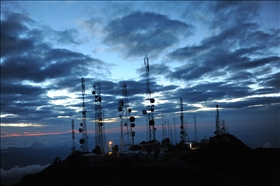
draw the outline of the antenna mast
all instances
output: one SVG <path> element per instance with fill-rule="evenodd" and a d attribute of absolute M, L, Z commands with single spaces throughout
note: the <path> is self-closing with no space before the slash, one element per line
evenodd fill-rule
<path fill-rule="evenodd" d="M 214 134 L 219 135 L 220 133 L 220 123 L 219 112 L 218 105 L 216 105 L 217 114 L 216 115 L 216 132 L 215 130 Z"/>
<path fill-rule="evenodd" d="M 82 117 L 83 115 L 82 123 L 80 123 L 80 126 L 83 128 L 79 128 L 79 132 L 83 133 L 82 134 L 82 137 L 79 142 L 80 142 L 81 146 L 83 152 L 88 152 L 88 144 L 87 140 L 88 138 L 87 134 L 86 117 L 85 103 L 84 99 L 85 89 L 85 82 L 84 78 L 81 79 L 82 95 L 82 108 L 83 106 Z"/>
<path fill-rule="evenodd" d="M 168 129 L 169 133 L 168 131 L 169 134 L 170 144 L 174 144 L 173 143 L 172 137 L 173 139 L 172 134 L 172 128 L 169 124 L 169 119 L 168 121 Z"/>
<path fill-rule="evenodd" d="M 165 121 L 163 119 L 163 112 L 162 114 L 162 139 L 163 141 L 166 137 L 166 136 L 165 123 L 164 125 Z"/>
<path fill-rule="evenodd" d="M 100 83 L 94 83 L 93 88 L 94 88 L 94 92 L 93 90 L 92 93 L 95 97 L 95 142 L 96 148 L 98 145 L 103 153 L 105 151 L 105 147 L 104 143 L 105 139 L 104 126 L 102 110 L 101 103 L 102 99 L 100 93 L 101 95 L 100 87 Z"/>
<path fill-rule="evenodd" d="M 121 139 L 120 146 L 121 146 L 120 150 L 122 151 L 129 150 L 129 147 L 134 146 L 134 140 L 135 132 L 131 129 L 135 127 L 135 123 L 132 123 L 135 121 L 135 117 L 131 116 L 130 115 L 131 111 L 132 111 L 130 107 L 129 109 L 129 106 L 127 98 L 127 93 L 126 84 L 124 83 L 122 87 L 123 98 L 124 99 L 119 101 L 119 105 L 118 110 L 120 113 L 119 118 L 120 116 L 121 123 L 120 121 L 121 131 Z"/>
<path fill-rule="evenodd" d="M 75 147 L 75 138 L 74 125 L 74 119 L 72 119 L 72 146 L 71 150 L 73 154 L 76 150 Z"/>
<path fill-rule="evenodd" d="M 196 117 L 194 114 L 194 141 L 197 142 L 198 142 L 198 138 L 197 129 L 196 121 Z"/>
<path fill-rule="evenodd" d="M 173 118 L 174 120 L 174 135 L 175 141 L 174 139 L 175 144 L 174 145 L 178 144 L 177 143 L 177 137 L 176 132 L 177 134 L 176 130 L 175 117 Z"/>
<path fill-rule="evenodd" d="M 184 125 L 184 120 L 183 107 L 182 98 L 180 98 L 181 115 L 180 117 L 181 123 L 180 130 L 181 128 L 180 135 L 181 133 L 180 137 L 181 141 L 185 147 L 186 138 L 186 134 L 187 136 L 186 131 Z"/>
<path fill-rule="evenodd" d="M 153 116 L 154 109 L 154 105 L 155 99 L 151 97 L 150 83 L 149 74 L 149 59 L 147 55 L 144 59 L 144 63 L 146 72 L 146 100 L 150 101 L 149 102 L 147 110 L 143 110 L 142 113 L 147 116 L 146 117 L 147 132 L 146 137 L 147 137 L 147 141 L 151 142 L 152 140 L 155 141 L 155 134 L 156 128 L 153 126 L 155 126 L 154 115 Z"/>

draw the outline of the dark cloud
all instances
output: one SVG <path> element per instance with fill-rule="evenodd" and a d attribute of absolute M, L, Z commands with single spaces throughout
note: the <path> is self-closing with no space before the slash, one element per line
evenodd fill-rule
<path fill-rule="evenodd" d="M 1 52 L 3 61 L 1 65 L 2 71 L 2 79 L 14 79 L 29 80 L 39 82 L 49 79 L 70 76 L 76 76 L 80 74 L 86 75 L 90 71 L 85 67 L 88 65 L 94 66 L 98 69 L 103 68 L 104 62 L 81 53 L 71 51 L 66 49 L 54 48 L 49 43 L 45 41 L 45 38 L 53 37 L 51 35 L 57 35 L 52 39 L 58 43 L 67 44 L 72 43 L 77 44 L 74 38 L 79 33 L 74 29 L 70 29 L 62 31 L 55 31 L 50 28 L 36 25 L 39 29 L 26 23 L 28 21 L 34 24 L 37 23 L 23 14 L 13 13 L 8 14 L 5 18 L 1 20 Z M 15 19 L 16 17 L 20 19 Z M 48 35 L 49 33 L 53 34 Z"/>
<path fill-rule="evenodd" d="M 166 76 L 171 80 L 178 80 L 188 82 L 196 82 L 196 80 L 203 80 L 208 79 L 210 87 L 203 83 L 200 90 L 197 86 L 193 86 L 189 89 L 184 90 L 189 96 L 185 98 L 192 102 L 207 101 L 224 98 L 233 98 L 244 97 L 255 94 L 270 93 L 277 93 L 279 89 L 279 78 L 275 69 L 279 68 L 279 57 L 277 53 L 277 44 L 280 38 L 279 32 L 276 32 L 277 29 L 261 30 L 259 24 L 256 20 L 258 8 L 258 4 L 251 7 L 244 3 L 232 3 L 218 2 L 213 5 L 215 12 L 213 16 L 218 19 L 209 22 L 211 28 L 217 29 L 216 33 L 206 38 L 202 39 L 200 44 L 179 48 L 168 54 L 169 60 L 176 60 L 184 63 Z M 257 99 L 253 99 L 252 101 L 240 102 L 239 108 L 243 105 L 252 104 L 257 104 Z M 257 90 L 250 87 L 265 87 Z M 232 106 L 236 109 L 239 102 Z M 216 87 L 212 80 L 218 82 Z M 183 96 L 183 93 L 178 92 L 179 96 Z M 262 78 L 265 74 L 266 78 Z"/>
<path fill-rule="evenodd" d="M 143 56 L 146 54 L 154 54 L 161 52 L 167 48 L 178 42 L 180 35 L 190 35 L 192 31 L 192 26 L 180 21 L 176 20 L 170 20 L 167 16 L 160 14 L 148 12 L 135 12 L 131 14 L 114 20 L 109 23 L 104 29 L 106 36 L 104 42 L 110 46 L 121 46 L 126 56 L 130 57 L 133 56 Z"/>
<path fill-rule="evenodd" d="M 223 108 L 234 109 L 238 109 L 252 107 L 252 109 L 256 109 L 258 108 L 263 109 L 272 105 L 270 104 L 278 104 L 280 103 L 280 99 L 277 97 L 252 97 L 254 98 L 250 98 L 236 102 L 230 102 L 222 103 L 224 102 L 219 103 Z"/>
<path fill-rule="evenodd" d="M 59 122 L 58 116 L 69 117 L 76 115 L 75 108 L 68 108 L 67 105 L 53 105 L 55 101 L 71 99 L 72 98 L 66 95 L 61 97 L 57 96 L 52 98 L 47 96 L 48 91 L 63 89 L 68 89 L 70 92 L 76 90 L 81 91 L 80 82 L 80 78 L 94 72 L 97 74 L 102 74 L 105 67 L 103 61 L 81 53 L 61 48 L 55 48 L 46 38 L 53 38 L 53 41 L 62 44 L 79 44 L 75 38 L 78 33 L 76 29 L 69 29 L 61 31 L 56 31 L 46 26 L 42 26 L 24 14 L 9 12 L 4 12 L 1 21 L 1 114 L 14 114 L 13 117 L 4 117 L 0 120 L 5 123 L 14 123 L 16 118 L 16 122 L 32 122 L 36 123 L 41 122 L 51 123 L 53 125 Z M 47 80 L 52 80 L 53 83 L 42 86 Z"/>

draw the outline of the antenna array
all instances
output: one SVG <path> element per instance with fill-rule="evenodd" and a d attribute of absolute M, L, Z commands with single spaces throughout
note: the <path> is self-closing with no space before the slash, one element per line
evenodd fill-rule
<path fill-rule="evenodd" d="M 184 120 L 183 107 L 182 98 L 180 98 L 181 115 L 180 116 L 181 123 L 180 128 L 181 129 L 180 132 L 180 138 L 182 143 L 185 144 L 186 140 L 186 134 L 187 136 L 186 131 L 184 125 Z"/>
<path fill-rule="evenodd" d="M 80 126 L 83 128 L 79 128 L 79 132 L 82 133 L 82 137 L 79 141 L 81 145 L 82 151 L 84 152 L 88 152 L 88 145 L 87 141 L 88 137 L 87 134 L 86 117 L 85 103 L 84 99 L 85 89 L 85 82 L 84 78 L 81 79 L 82 95 L 82 106 L 83 108 L 82 112 L 83 120 L 82 118 L 82 123 L 80 123 Z"/>
<path fill-rule="evenodd" d="M 74 124 L 74 120 L 73 118 L 71 123 L 72 129 L 72 145 L 71 152 L 74 153 L 76 151 L 75 146 L 75 137 Z"/>
<path fill-rule="evenodd" d="M 219 135 L 220 133 L 220 123 L 219 112 L 218 105 L 216 105 L 217 114 L 216 115 L 216 132 L 215 130 L 214 134 Z"/>
<path fill-rule="evenodd" d="M 131 111 L 133 111 L 129 107 L 127 96 L 127 91 L 125 82 L 122 87 L 123 99 L 119 101 L 119 105 L 118 110 L 120 112 L 119 116 L 121 121 L 120 120 L 121 131 L 121 135 L 120 150 L 122 151 L 129 150 L 129 147 L 134 146 L 134 140 L 135 132 L 131 129 L 135 127 L 135 122 L 134 124 L 135 118 L 136 117 L 130 116 Z"/>
<path fill-rule="evenodd" d="M 100 87 L 100 83 L 94 83 L 93 87 L 94 89 L 94 91 L 92 91 L 93 96 L 94 94 L 95 99 L 94 104 L 95 102 L 95 142 L 96 148 L 98 145 L 103 153 L 105 151 L 104 138 L 105 140 L 104 125 L 102 112 L 101 101 L 102 101 Z"/>
<path fill-rule="evenodd" d="M 149 74 L 149 59 L 147 56 L 144 58 L 144 62 L 146 73 L 146 100 L 149 101 L 147 108 L 147 109 L 142 111 L 143 115 L 147 115 L 146 116 L 147 134 L 146 135 L 147 141 L 151 142 L 152 140 L 155 141 L 155 130 L 156 132 L 154 117 L 153 112 L 154 114 L 154 105 L 155 99 L 151 97 L 150 83 Z"/>
<path fill-rule="evenodd" d="M 194 141 L 197 142 L 198 142 L 198 138 L 197 129 L 196 121 L 196 117 L 194 114 Z"/>

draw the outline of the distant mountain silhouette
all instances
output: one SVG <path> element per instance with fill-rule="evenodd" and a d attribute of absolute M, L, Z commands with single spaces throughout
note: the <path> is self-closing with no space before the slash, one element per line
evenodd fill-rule
<path fill-rule="evenodd" d="M 70 152 L 70 148 L 47 148 L 37 149 L 29 147 L 30 148 L 22 148 L 10 147 L 6 149 L 1 149 L 1 168 L 5 169 L 6 170 L 10 169 L 16 166 L 23 167 L 30 165 L 38 164 L 39 165 L 44 165 L 53 163 L 53 161 L 57 156 L 63 159 L 64 159 L 68 156 Z"/>

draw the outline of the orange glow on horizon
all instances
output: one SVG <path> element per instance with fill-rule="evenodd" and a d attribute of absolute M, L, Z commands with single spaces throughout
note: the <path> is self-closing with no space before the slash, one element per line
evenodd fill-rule
<path fill-rule="evenodd" d="M 57 135 L 69 133 L 71 132 L 67 131 L 68 132 L 65 131 L 63 132 L 38 132 L 32 133 L 28 132 L 18 133 L 13 133 L 1 134 L 1 138 L 14 137 L 29 137 L 38 136 L 53 135 Z"/>

